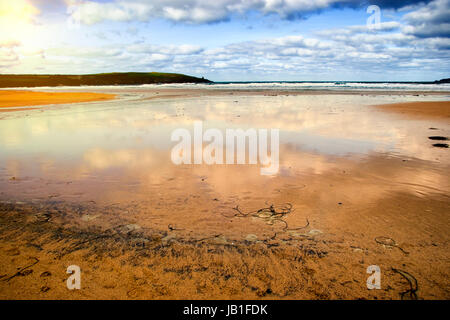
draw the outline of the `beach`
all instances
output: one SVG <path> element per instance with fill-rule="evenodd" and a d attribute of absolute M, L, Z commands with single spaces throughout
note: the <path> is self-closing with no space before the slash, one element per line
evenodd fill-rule
<path fill-rule="evenodd" d="M 0 90 L 0 112 L 15 111 L 14 107 L 33 106 L 74 103 L 98 101 L 102 101 L 112 99 L 114 99 L 115 95 L 98 93 L 84 92 L 70 93 L 72 92 L 42 92 L 36 91 L 14 90 Z M 35 108 L 27 108 L 27 110 L 37 109 Z"/>
<path fill-rule="evenodd" d="M 320 90 L 232 88 L 155 88 L 98 88 L 91 94 L 84 89 L 37 89 L 25 92 L 13 91 L 13 98 L 3 98 L 9 91 L 0 91 L 1 107 L 22 107 L 20 111 L 0 113 L 0 258 L 0 298 L 6 299 L 449 299 L 450 162 L 446 145 L 450 136 L 448 92 L 412 90 L 408 91 L 370 90 Z M 280 166 L 276 175 L 260 175 L 261 165 L 204 164 L 176 165 L 170 160 L 171 133 L 180 127 L 191 131 L 196 120 L 206 128 L 215 128 L 223 132 L 228 128 L 278 128 L 280 132 Z M 66 268 L 77 264 L 81 269 L 81 290 L 68 290 Z M 366 284 L 371 264 L 381 268 L 381 290 L 368 290 Z M 41 105 L 38 111 L 27 107 Z"/>
<path fill-rule="evenodd" d="M 436 101 L 434 102 L 419 102 L 399 103 L 387 105 L 381 105 L 377 107 L 383 110 L 399 113 L 405 116 L 409 116 L 417 118 L 427 118 L 446 119 L 450 118 L 450 101 Z"/>

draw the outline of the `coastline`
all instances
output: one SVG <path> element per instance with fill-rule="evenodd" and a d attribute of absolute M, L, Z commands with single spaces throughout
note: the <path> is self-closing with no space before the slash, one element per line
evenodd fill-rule
<path fill-rule="evenodd" d="M 91 92 L 92 88 L 88 88 L 79 89 L 75 87 L 64 87 L 61 92 L 56 88 L 48 89 L 42 91 L 37 88 L 32 88 L 29 90 L 24 90 L 19 88 L 11 90 L 5 89 L 0 89 L 0 112 L 26 111 L 30 110 L 41 109 L 39 106 L 54 104 L 69 104 L 115 100 L 120 93 L 141 93 L 145 94 L 144 100 L 177 99 L 190 98 L 204 96 L 280 96 L 329 95 L 350 95 L 373 96 L 414 96 L 418 97 L 422 96 L 442 96 L 450 93 L 445 91 L 406 91 L 384 90 L 361 90 L 345 89 L 333 90 L 315 89 L 293 90 L 288 88 L 282 89 L 277 88 L 271 89 L 260 89 L 256 88 L 246 89 L 208 88 L 210 89 L 198 88 L 128 88 L 119 86 L 118 89 L 107 89 L 100 87 L 95 89 L 95 92 Z M 407 112 L 412 113 L 425 114 L 419 111 L 420 104 L 426 102 L 417 102 L 417 109 L 412 105 L 402 103 L 394 109 L 401 113 Z M 433 109 L 433 113 L 436 117 L 443 116 L 448 117 L 448 113 L 443 114 L 444 109 L 440 106 Z M 387 111 L 394 110 L 393 106 L 377 106 Z"/>
<path fill-rule="evenodd" d="M 45 92 L 37 91 L 15 90 L 0 90 L 0 111 L 12 111 L 16 110 L 11 108 L 19 107 L 38 106 L 43 105 L 76 103 L 100 101 L 113 100 L 117 95 L 104 93 L 82 92 Z M 18 110 L 25 110 L 21 109 L 16 109 Z"/>

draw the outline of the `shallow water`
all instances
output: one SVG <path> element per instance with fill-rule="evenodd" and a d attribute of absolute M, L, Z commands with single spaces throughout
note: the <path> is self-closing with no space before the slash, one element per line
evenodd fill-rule
<path fill-rule="evenodd" d="M 411 100 L 439 100 L 443 97 L 362 96 L 358 95 L 250 96 L 213 96 L 178 99 L 144 100 L 145 94 L 133 93 L 123 96 L 117 101 L 48 107 L 45 111 L 37 110 L 0 114 L 0 189 L 2 198 L 20 197 L 33 189 L 40 190 L 36 195 L 47 195 L 43 184 L 79 182 L 80 191 L 71 190 L 76 194 L 87 194 L 91 189 L 88 185 L 103 185 L 116 191 L 132 193 L 143 182 L 157 185 L 186 171 L 192 173 L 201 166 L 177 166 L 170 161 L 171 148 L 177 143 L 170 141 L 171 132 L 178 128 L 185 128 L 192 132 L 194 120 L 203 121 L 204 130 L 215 127 L 223 132 L 228 128 L 280 129 L 280 168 L 276 176 L 293 176 L 308 172 L 323 172 L 335 166 L 336 161 L 346 158 L 359 161 L 378 155 L 422 160 L 437 164 L 436 170 L 449 164 L 448 150 L 433 148 L 427 137 L 431 134 L 449 136 L 450 125 L 446 122 L 405 120 L 396 115 L 387 114 L 374 109 L 369 105 Z M 258 174 L 260 165 L 235 165 L 249 180 L 262 178 L 253 176 Z M 225 177 L 235 172 L 229 165 L 207 167 L 209 175 L 216 171 Z M 12 194 L 11 182 L 27 181 L 31 189 Z M 429 187 L 445 191 L 448 185 L 440 186 L 433 178 Z M 438 127 L 431 132 L 429 127 Z M 312 162 L 306 159 L 321 159 Z"/>

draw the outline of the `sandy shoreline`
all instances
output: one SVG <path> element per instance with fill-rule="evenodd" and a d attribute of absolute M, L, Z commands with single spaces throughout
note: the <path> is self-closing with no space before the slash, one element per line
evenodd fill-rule
<path fill-rule="evenodd" d="M 450 120 L 450 101 L 428 101 L 424 102 L 419 102 L 397 103 L 393 104 L 381 105 L 375 106 L 384 111 L 392 112 L 401 114 L 408 117 L 414 116 L 416 118 L 433 118 Z"/>
<path fill-rule="evenodd" d="M 175 166 L 160 156 L 161 148 L 152 153 L 147 145 L 134 149 L 95 149 L 83 154 L 81 167 L 57 167 L 52 158 L 38 162 L 34 153 L 31 158 L 45 173 L 44 177 L 21 174 L 19 161 L 7 161 L 0 169 L 0 277 L 0 298 L 5 299 L 426 299 L 450 299 L 449 269 L 450 189 L 448 177 L 448 149 L 433 148 L 429 135 L 449 136 L 442 107 L 446 103 L 436 103 L 431 120 L 413 124 L 414 137 L 408 136 L 407 146 L 428 155 L 425 159 L 405 155 L 399 145 L 393 152 L 369 152 L 363 156 L 324 154 L 284 144 L 280 151 L 285 161 L 283 174 L 270 178 L 259 175 L 258 168 L 247 166 Z M 270 115 L 266 109 L 245 113 L 249 102 L 243 95 L 271 96 L 267 108 L 284 103 L 280 109 L 288 117 L 280 123 L 290 130 L 299 130 L 290 121 L 313 125 L 321 117 L 327 117 L 318 127 L 333 128 L 338 113 L 352 124 L 356 121 L 368 122 L 376 111 L 363 107 L 347 110 L 336 103 L 335 97 L 327 98 L 331 106 L 301 118 L 316 97 L 304 103 L 305 108 L 297 111 L 297 97 L 271 97 L 288 94 L 283 91 L 193 91 L 164 89 L 152 91 L 142 99 L 154 100 L 202 96 L 233 95 L 226 99 L 207 99 L 212 116 L 233 121 L 266 118 L 270 124 L 281 117 L 276 113 Z M 174 105 L 159 101 L 145 109 L 146 103 L 125 112 L 138 114 L 138 118 L 128 117 L 120 127 L 120 113 L 109 119 L 92 113 L 81 120 L 89 130 L 85 140 L 93 140 L 95 129 L 101 125 L 114 126 L 119 131 L 152 127 L 154 118 L 185 121 L 198 115 L 186 105 L 180 104 L 181 99 Z M 74 263 L 82 269 L 82 289 L 71 291 L 66 288 L 66 268 Z M 368 265 L 379 265 L 382 272 L 382 290 L 368 290 L 366 285 Z M 66 123 L 56 117 L 47 127 L 48 118 L 40 117 L 33 127 L 39 135 L 51 130 L 54 124 L 61 133 Z M 382 117 L 376 119 L 397 125 L 383 108 L 397 108 L 392 104 L 381 108 Z M 401 107 L 410 112 L 419 112 L 429 102 L 425 102 Z M 132 140 L 120 140 L 120 144 L 131 148 L 130 141 L 139 141 L 138 131 L 132 131 Z M 380 131 L 377 123 L 367 131 Z M 67 128 L 72 136 L 80 129 Z M 18 126 L 15 117 L 8 128 Z M 115 137 L 106 131 L 107 142 Z M 321 130 L 323 136 L 337 133 Z M 87 163 L 91 163 L 95 169 L 90 173 Z M 143 123 L 144 114 L 152 121 Z M 153 132 L 144 131 L 143 136 L 148 137 Z M 365 112 L 370 113 L 366 119 L 360 116 Z M 283 100 L 292 98 L 292 106 Z M 160 112 L 172 108 L 172 114 Z M 325 103 L 318 97 L 316 105 Z M 99 115 L 111 114 L 111 109 Z"/>
<path fill-rule="evenodd" d="M 344 95 L 395 96 L 399 95 L 406 96 L 437 96 L 445 94 L 447 92 L 433 91 L 403 91 L 399 92 L 395 91 L 369 90 L 317 90 L 313 89 L 305 90 L 273 89 L 241 89 L 237 90 L 227 89 L 184 89 L 162 88 L 151 88 L 143 90 L 131 89 L 124 91 L 130 93 L 145 93 L 144 100 L 177 99 L 210 96 L 227 96 L 231 95 L 242 96 L 291 96 L 314 95 Z M 102 92 L 89 92 L 79 91 L 75 87 L 66 92 L 37 91 L 21 90 L 0 90 L 0 112 L 28 111 L 37 109 L 44 110 L 38 107 L 42 105 L 77 103 L 101 101 L 114 100 L 118 95 L 118 91 L 105 90 Z M 435 118 L 440 117 L 446 118 L 450 117 L 448 105 L 448 102 L 432 102 L 425 104 L 427 102 L 413 102 L 411 103 L 401 103 L 394 106 L 388 105 L 376 106 L 381 110 L 392 111 L 419 117 L 423 115 L 430 116 Z"/>
<path fill-rule="evenodd" d="M 80 103 L 85 102 L 102 101 L 114 99 L 115 95 L 111 94 L 84 92 L 39 92 L 31 91 L 9 90 L 0 90 L 0 111 L 11 111 L 15 109 L 11 109 L 7 110 L 2 108 L 8 108 L 26 106 L 34 106 L 54 104 Z M 17 110 L 23 110 L 22 108 Z M 25 110 L 31 110 L 30 108 Z"/>

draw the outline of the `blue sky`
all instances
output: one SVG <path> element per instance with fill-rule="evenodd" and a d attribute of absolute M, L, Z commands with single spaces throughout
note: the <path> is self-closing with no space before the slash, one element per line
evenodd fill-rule
<path fill-rule="evenodd" d="M 213 1 L 187 0 L 121 0 L 99 1 L 59 0 L 0 0 L 0 73 L 70 73 L 79 74 L 105 72 L 148 71 L 176 72 L 205 77 L 215 81 L 288 80 L 387 80 L 416 81 L 433 80 L 450 77 L 450 0 L 416 1 L 379 1 L 363 2 L 351 0 L 217 0 Z M 380 23 L 369 28 L 366 22 L 370 15 L 366 10 L 369 5 L 377 5 L 380 9 Z"/>

